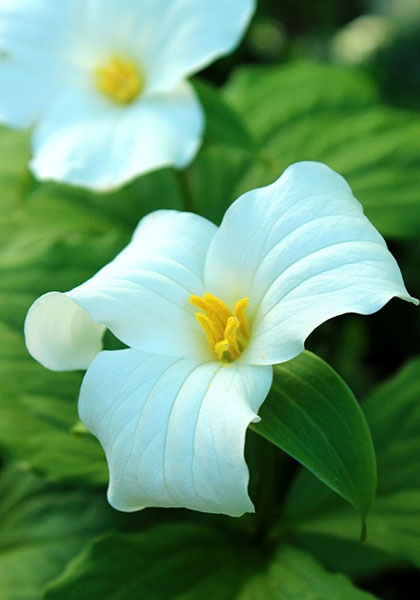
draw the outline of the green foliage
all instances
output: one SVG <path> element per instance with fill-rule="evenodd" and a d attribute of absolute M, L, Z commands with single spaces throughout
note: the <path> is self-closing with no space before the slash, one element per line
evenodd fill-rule
<path fill-rule="evenodd" d="M 376 469 L 375 456 L 369 429 L 359 405 L 348 387 L 334 370 L 318 357 L 306 351 L 294 359 L 274 367 L 274 379 L 270 394 L 260 410 L 261 422 L 252 426 L 253 430 L 266 438 L 299 461 L 331 488 L 351 503 L 365 519 L 374 499 L 376 486 Z"/>
<path fill-rule="evenodd" d="M 181 177 L 190 196 L 190 208 L 219 225 L 227 208 L 235 198 L 235 188 L 243 172 L 250 167 L 253 159 L 255 143 L 237 112 L 226 103 L 221 101 L 220 94 L 216 94 L 212 89 L 200 83 L 196 86 L 206 114 L 207 123 L 205 141 L 203 146 L 195 160 L 186 170 Z"/>
<path fill-rule="evenodd" d="M 397 238 L 414 238 L 420 229 L 420 201 L 416 185 L 419 178 L 420 151 L 418 141 L 420 134 L 420 119 L 417 114 L 389 108 L 380 101 L 373 86 L 365 76 L 346 68 L 304 63 L 282 67 L 245 67 L 236 72 L 225 90 L 225 95 L 242 116 L 260 150 L 257 158 L 238 182 L 236 194 L 273 182 L 289 164 L 302 160 L 317 160 L 325 163 L 339 172 L 348 180 L 356 196 L 363 204 L 367 215 L 384 235 Z"/>
<path fill-rule="evenodd" d="M 407 561 L 420 568 L 420 471 L 418 467 L 420 448 L 420 358 L 416 358 L 407 364 L 396 376 L 373 391 L 362 406 L 369 424 L 376 449 L 378 469 L 378 486 L 377 497 L 369 516 L 368 544 L 371 549 L 382 551 L 382 560 L 377 561 L 379 554 L 375 555 L 376 567 L 390 562 L 388 555 L 393 555 L 394 562 Z M 354 514 L 341 502 L 308 473 L 302 472 L 297 479 L 288 497 L 285 508 L 285 521 L 296 534 L 298 540 L 326 559 L 331 564 L 344 553 L 352 561 L 351 570 L 364 572 L 363 562 L 367 554 L 360 549 L 355 531 L 357 524 Z"/>
<path fill-rule="evenodd" d="M 68 567 L 62 576 L 48 586 L 45 596 L 47 600 L 75 600 L 81 598 L 106 598 L 110 600 L 136 600 L 145 596 L 149 600 L 203 600 L 213 598 L 224 600 L 329 600 L 334 597 L 343 600 L 368 600 L 374 597 L 353 587 L 345 577 L 328 573 L 312 558 L 301 550 L 283 544 L 279 549 L 262 548 L 237 532 L 230 532 L 199 525 L 177 524 L 160 525 L 139 535 L 108 535 L 90 544 Z"/>
<path fill-rule="evenodd" d="M 102 496 L 71 490 L 58 490 L 47 487 L 36 477 L 10 469 L 3 470 L 0 480 L 0 596 L 2 600 L 40 600 L 42 585 L 60 573 L 69 559 L 80 550 L 89 538 L 98 533 L 106 522 L 112 524 L 112 511 L 106 504 Z"/>
<path fill-rule="evenodd" d="M 279 548 L 265 572 L 256 574 L 250 581 L 246 583 L 238 600 L 299 600 L 328 600 L 332 599 L 349 600 L 374 600 L 374 596 L 352 586 L 348 579 L 342 575 L 329 573 L 310 555 L 298 548 L 288 545 L 284 545 Z"/>
<path fill-rule="evenodd" d="M 1 388 L 0 417 L 0 445 L 27 467 L 41 473 L 50 481 L 76 482 L 91 486 L 107 483 L 108 473 L 102 450 L 96 440 L 88 434 L 73 434 L 70 429 L 77 421 L 76 401 L 81 380 L 81 373 L 48 373 L 29 356 L 24 345 L 22 334 L 0 323 L 0 330 L 3 343 L 0 350 L 0 374 Z"/>
<path fill-rule="evenodd" d="M 251 146 L 253 142 L 238 113 L 222 100 L 218 91 L 202 81 L 195 81 L 194 84 L 206 116 L 206 126 L 204 144 L 202 148 L 204 152 L 207 150 L 208 145 L 219 146 L 221 145 L 242 150 Z"/>

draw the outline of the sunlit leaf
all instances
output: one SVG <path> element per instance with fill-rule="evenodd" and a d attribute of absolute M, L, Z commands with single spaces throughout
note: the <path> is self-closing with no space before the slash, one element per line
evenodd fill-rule
<path fill-rule="evenodd" d="M 420 117 L 416 114 L 386 106 L 378 99 L 374 88 L 366 76 L 346 68 L 311 63 L 274 67 L 244 67 L 234 74 L 224 93 L 241 115 L 258 143 L 259 153 L 252 167 L 245 171 L 236 188 L 236 194 L 273 182 L 289 164 L 302 160 L 315 160 L 324 162 L 344 176 L 350 184 L 356 196 L 363 204 L 367 215 L 384 235 L 397 238 L 416 237 L 420 227 L 420 197 L 418 193 L 418 183 L 420 175 Z"/>

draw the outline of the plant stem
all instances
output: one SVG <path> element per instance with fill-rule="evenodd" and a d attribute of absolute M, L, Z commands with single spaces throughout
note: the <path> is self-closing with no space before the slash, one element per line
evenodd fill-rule
<path fill-rule="evenodd" d="M 179 185 L 184 201 L 184 206 L 186 211 L 190 212 L 194 212 L 194 203 L 193 194 L 192 194 L 189 180 L 186 169 L 181 170 L 176 170 Z"/>
<path fill-rule="evenodd" d="M 256 504 L 256 533 L 258 537 L 265 537 L 272 525 L 274 516 L 277 487 L 277 448 L 261 437 L 258 446 L 259 470 L 259 491 Z"/>

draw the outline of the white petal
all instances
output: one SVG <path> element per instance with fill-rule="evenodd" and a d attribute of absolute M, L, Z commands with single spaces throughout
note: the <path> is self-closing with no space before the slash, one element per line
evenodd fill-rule
<path fill-rule="evenodd" d="M 394 296 L 413 301 L 406 290 L 397 263 L 388 250 L 382 237 L 363 214 L 361 206 L 353 196 L 350 188 L 343 178 L 321 163 L 303 162 L 289 167 L 278 181 L 270 186 L 247 193 L 234 203 L 226 214 L 222 224 L 210 247 L 206 267 L 206 290 L 222 298 L 232 306 L 239 298 L 250 297 L 250 303 L 248 312 L 252 323 L 251 341 L 242 358 L 249 364 L 272 364 L 290 359 L 302 351 L 304 341 L 314 328 L 331 317 L 348 312 L 367 314 L 377 311 Z"/>
<path fill-rule="evenodd" d="M 124 12 L 120 8 L 120 4 L 107 0 L 97 0 L 92 3 L 89 19 L 90 30 L 94 36 L 100 22 L 100 36 L 115 40 L 116 47 L 122 47 L 141 60 L 146 74 L 148 91 L 168 91 L 191 74 L 209 64 L 216 58 L 231 51 L 238 43 L 250 19 L 255 7 L 255 0 L 202 0 L 198 1 L 186 0 L 143 0 L 137 3 L 132 0 L 124 2 Z"/>
<path fill-rule="evenodd" d="M 25 128 L 37 119 L 61 89 L 78 81 L 80 73 L 71 60 L 76 45 L 74 42 L 76 33 L 72 27 L 71 17 L 77 4 L 76 0 L 68 0 L 64 3 L 57 3 L 46 0 L 3 0 L 0 4 L 0 122 L 16 127 Z"/>
<path fill-rule="evenodd" d="M 202 109 L 191 86 L 183 82 L 173 91 L 165 96 L 143 97 L 132 105 L 119 107 L 93 90 L 83 88 L 64 92 L 48 110 L 35 131 L 33 142 L 34 157 L 31 163 L 31 167 L 38 180 L 57 180 L 98 190 L 107 190 L 117 187 L 143 173 L 168 165 L 183 167 L 193 159 L 199 147 L 204 127 L 204 118 Z"/>
<path fill-rule="evenodd" d="M 198 146 L 203 127 L 203 117 L 193 92 L 182 83 L 188 75 L 205 66 L 217 57 L 231 50 L 238 42 L 254 9 L 255 0 L 202 0 L 198 3 L 190 0 L 123 0 L 119 2 L 112 0 L 68 0 L 61 2 L 46 0 L 3 0 L 0 4 L 0 120 L 12 126 L 25 127 L 35 122 L 53 102 L 54 107 L 39 135 L 38 142 L 43 145 L 42 132 L 56 132 L 58 124 L 64 130 L 77 124 L 79 118 L 91 124 L 85 135 L 76 131 L 53 143 L 60 158 L 71 153 L 68 179 L 55 174 L 54 152 L 50 148 L 44 164 L 37 165 L 43 178 L 60 178 L 71 183 L 84 184 L 100 188 L 117 185 L 145 171 L 168 164 L 183 166 L 191 160 Z M 152 105 L 144 104 L 136 113 L 144 135 L 134 143 L 123 130 L 131 125 L 112 122 L 103 133 L 99 132 L 99 143 L 93 146 L 89 136 L 98 133 L 95 126 L 103 117 L 94 110 L 86 114 L 74 97 L 66 96 L 55 102 L 61 90 L 79 89 L 83 98 L 93 82 L 91 70 L 116 53 L 138 62 L 146 74 L 145 97 L 150 99 Z M 100 157 L 97 152 L 101 142 L 109 141 L 110 130 L 114 127 L 120 130 L 121 145 L 128 142 L 135 155 L 126 169 L 120 164 L 108 180 L 103 176 L 91 181 L 88 174 L 81 172 L 73 152 L 71 140 L 82 138 L 89 148 L 88 154 L 107 164 L 107 151 Z M 151 99 L 159 92 L 171 92 L 169 99 L 157 98 L 157 112 Z M 48 169 L 48 157 L 53 161 L 53 169 Z M 139 137 L 135 125 L 133 137 Z M 64 114 L 71 106 L 70 115 Z M 59 163 L 61 174 L 64 167 Z M 167 123 L 169 112 L 171 123 Z"/>
<path fill-rule="evenodd" d="M 118 338 L 128 345 L 162 355 L 202 357 L 211 359 L 212 355 L 204 334 L 194 316 L 194 307 L 189 304 L 190 294 L 202 295 L 204 291 L 202 278 L 205 258 L 209 244 L 217 228 L 210 222 L 196 214 L 162 210 L 150 214 L 140 221 L 130 244 L 112 261 L 87 282 L 65 294 L 48 294 L 36 302 L 30 310 L 27 319 L 27 341 L 31 354 L 38 360 L 50 368 L 66 369 L 87 367 L 83 349 L 85 342 L 84 329 L 78 325 L 83 311 L 74 309 L 74 303 L 89 314 L 93 321 L 107 326 Z M 80 365 L 72 353 L 81 350 Z M 93 358 L 89 350 L 88 357 Z"/>
<path fill-rule="evenodd" d="M 108 497 L 111 504 L 119 510 L 134 511 L 148 506 L 183 507 L 201 511 L 239 516 L 254 509 L 247 492 L 249 474 L 244 458 L 245 433 L 250 422 L 259 419 L 256 415 L 270 388 L 272 380 L 272 368 L 233 364 L 229 367 L 216 362 L 201 364 L 197 361 L 147 355 L 133 349 L 114 352 L 103 352 L 97 356 L 85 376 L 80 393 L 79 414 L 86 427 L 99 439 L 106 453 L 110 474 Z"/>
<path fill-rule="evenodd" d="M 58 292 L 51 292 L 42 296 L 31 306 L 25 321 L 25 340 L 29 353 L 44 366 L 52 370 L 60 371 L 78 369 L 86 369 L 102 348 L 102 338 L 105 327 L 92 321 L 87 312 L 78 306 L 67 296 Z"/>

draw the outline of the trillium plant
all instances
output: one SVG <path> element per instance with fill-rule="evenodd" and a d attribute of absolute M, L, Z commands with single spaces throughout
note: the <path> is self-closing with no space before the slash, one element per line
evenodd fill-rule
<path fill-rule="evenodd" d="M 334 22 L 308 0 L 299 3 L 247 0 L 0 0 L 0 333 L 0 600 L 367 600 L 392 597 L 376 586 L 384 570 L 420 567 L 420 440 L 418 328 L 418 258 L 420 151 L 418 113 L 389 104 L 370 71 L 321 61 L 317 47 L 325 47 L 325 56 L 354 56 L 358 41 L 345 53 L 346 30 L 332 32 Z M 337 5 L 337 23 L 349 18 Z M 397 27 L 389 27 L 389 54 Z M 386 53 L 377 53 L 388 73 Z"/>
<path fill-rule="evenodd" d="M 0 4 L 0 122 L 19 129 L 33 126 L 31 170 L 38 179 L 55 180 L 99 190 L 112 189 L 143 173 L 168 165 L 182 168 L 193 159 L 200 145 L 206 118 L 193 88 L 187 78 L 233 48 L 238 42 L 254 10 L 254 0 L 67 0 L 58 2 L 49 0 L 2 0 Z"/>
<path fill-rule="evenodd" d="M 29 311 L 25 325 L 26 343 L 30 353 L 43 365 L 54 370 L 87 369 L 79 397 L 79 418 L 104 446 L 110 473 L 108 499 L 115 508 L 131 512 L 149 506 L 178 507 L 237 516 L 255 510 L 248 494 L 248 470 L 244 460 L 245 433 L 249 423 L 259 421 L 258 412 L 272 385 L 273 367 L 302 353 L 305 339 L 321 322 L 347 312 L 374 313 L 394 297 L 417 303 L 406 291 L 399 268 L 380 234 L 367 219 L 344 178 L 323 164 L 303 161 L 288 168 L 275 184 L 243 194 L 227 211 L 219 228 L 196 214 L 173 211 L 154 211 L 140 222 L 129 245 L 116 258 L 85 283 L 66 293 L 50 292 L 38 299 Z M 117 351 L 99 351 L 105 327 L 130 348 Z"/>

